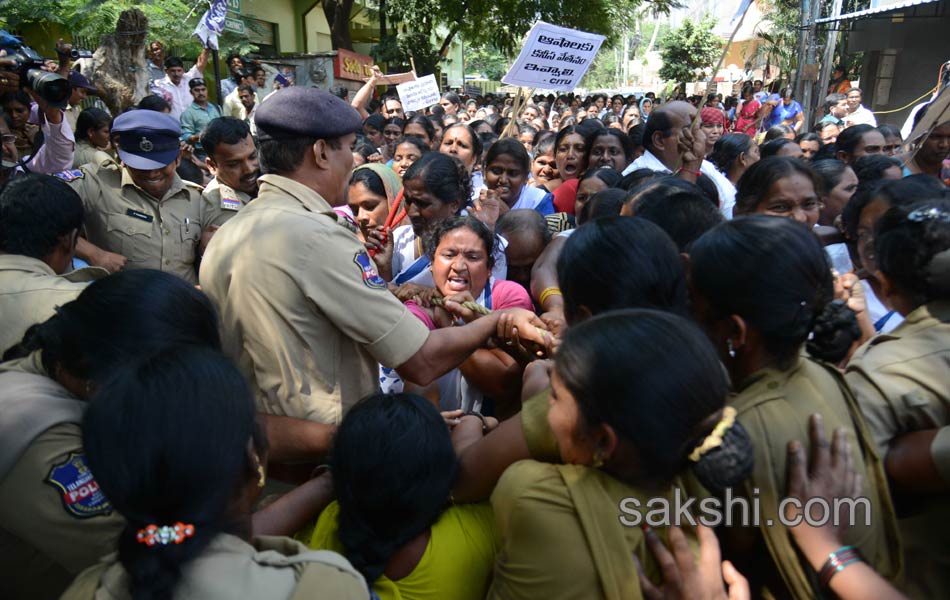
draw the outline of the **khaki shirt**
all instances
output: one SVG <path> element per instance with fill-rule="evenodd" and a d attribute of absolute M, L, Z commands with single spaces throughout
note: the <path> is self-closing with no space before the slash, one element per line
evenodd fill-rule
<path fill-rule="evenodd" d="M 335 600 L 366 600 L 370 593 L 364 578 L 345 558 L 333 552 L 309 550 L 305 545 L 288 538 L 263 536 L 254 538 L 251 544 L 232 535 L 220 534 L 211 540 L 207 548 L 186 567 L 174 591 L 174 600 L 231 600 L 240 598 L 278 600 L 290 599 Z M 110 555 L 101 563 L 81 574 L 63 596 L 61 600 L 132 600 L 130 577 L 115 555 Z"/>
<path fill-rule="evenodd" d="M 261 176 L 259 196 L 215 233 L 202 260 L 200 284 L 220 312 L 224 348 L 237 362 L 250 381 L 261 411 L 337 425 L 351 405 L 379 388 L 377 363 L 394 368 L 406 362 L 422 347 L 429 330 L 390 293 L 357 237 L 338 223 L 337 216 L 325 199 L 308 187 L 282 176 Z"/>
<path fill-rule="evenodd" d="M 0 254 L 0 335 L 0 354 L 21 341 L 26 330 L 32 325 L 43 322 L 53 315 L 57 307 L 74 300 L 89 282 L 108 275 L 106 270 L 96 267 L 87 267 L 59 276 L 44 261 L 23 255 Z"/>
<path fill-rule="evenodd" d="M 905 433 L 950 425 L 950 302 L 936 302 L 921 307 L 910 313 L 900 325 L 889 333 L 877 335 L 857 350 L 847 368 L 846 379 L 854 391 L 871 432 L 882 456 L 886 455 L 891 439 Z"/>
<path fill-rule="evenodd" d="M 892 440 L 905 433 L 950 425 L 950 302 L 934 302 L 912 311 L 892 332 L 875 336 L 857 351 L 847 367 L 846 379 L 854 391 L 881 455 L 885 456 Z M 950 554 L 945 546 L 950 534 L 950 509 L 943 494 L 902 502 L 903 514 L 899 523 L 904 544 L 906 572 L 904 590 L 910 597 L 929 598 L 950 598 Z M 947 445 L 950 439 L 943 430 L 931 446 L 931 454 L 941 474 L 947 472 Z"/>
<path fill-rule="evenodd" d="M 789 596 L 802 599 L 815 597 L 811 567 L 799 560 L 797 551 L 778 513 L 779 503 L 786 495 L 787 445 L 790 440 L 799 440 L 809 453 L 809 416 L 815 413 L 821 413 L 827 437 L 836 428 L 844 428 L 853 446 L 854 469 L 863 479 L 863 494 L 870 502 L 870 526 L 865 526 L 865 510 L 857 509 L 856 525 L 847 529 L 844 542 L 859 549 L 865 559 L 883 577 L 893 580 L 900 575 L 900 547 L 896 518 L 883 467 L 852 394 L 837 371 L 808 358 L 800 358 L 789 370 L 765 369 L 751 375 L 736 388 L 740 391 L 727 402 L 737 410 L 738 420 L 748 432 L 755 448 L 753 472 L 736 495 L 759 499 L 762 525 L 757 530 L 733 528 L 728 532 L 736 537 L 753 535 L 758 552 L 755 565 L 749 564 L 743 567 L 761 580 L 754 584 L 753 596 L 773 594 L 778 597 Z"/>
<path fill-rule="evenodd" d="M 127 169 L 108 168 L 104 165 L 85 165 L 78 174 L 70 175 L 70 184 L 82 198 L 87 212 L 84 220 L 86 238 L 93 244 L 108 251 L 125 256 L 128 260 L 125 268 L 150 268 L 172 273 L 194 284 L 198 280 L 195 266 L 196 252 L 205 221 L 200 195 L 201 188 L 174 175 L 174 182 L 162 199 L 156 200 L 135 185 Z"/>
<path fill-rule="evenodd" d="M 0 412 L 5 418 L 0 421 L 0 538 L 0 578 L 5 599 L 56 598 L 78 573 L 94 564 L 102 556 L 113 551 L 125 520 L 115 512 L 100 491 L 85 462 L 80 424 L 85 405 L 52 379 L 35 373 L 36 361 L 24 360 L 17 363 L 5 363 L 0 370 Z"/>
<path fill-rule="evenodd" d="M 74 154 L 73 168 L 75 169 L 87 164 L 91 164 L 100 165 L 104 163 L 109 163 L 117 165 L 114 157 L 108 153 L 92 145 L 86 140 L 76 142 Z"/>
<path fill-rule="evenodd" d="M 202 200 L 208 225 L 221 226 L 252 200 L 251 196 L 222 183 L 215 177 L 202 192 Z"/>

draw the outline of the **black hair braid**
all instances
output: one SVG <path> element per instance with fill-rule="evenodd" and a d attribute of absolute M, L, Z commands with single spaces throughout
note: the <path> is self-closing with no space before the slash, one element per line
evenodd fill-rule
<path fill-rule="evenodd" d="M 420 532 L 408 531 L 397 539 L 386 541 L 369 526 L 367 520 L 358 515 L 353 514 L 341 506 L 339 516 L 338 537 L 345 550 L 345 555 L 350 562 L 364 577 L 370 586 L 383 574 L 386 565 L 394 553 L 401 547 L 417 536 Z"/>
<path fill-rule="evenodd" d="M 700 457 L 699 461 L 692 464 L 692 471 L 703 486 L 715 495 L 720 495 L 728 488 L 737 486 L 747 479 L 751 472 L 754 465 L 754 452 L 753 443 L 747 431 L 737 419 L 723 434 L 721 445 L 708 451 Z M 701 444 L 703 440 L 699 440 L 696 445 Z"/>
<path fill-rule="evenodd" d="M 828 303 L 817 317 L 812 329 L 812 334 L 806 345 L 806 350 L 814 357 L 835 364 L 843 360 L 854 342 L 860 338 L 861 332 L 854 313 L 843 300 L 835 300 Z"/>
<path fill-rule="evenodd" d="M 462 207 L 466 206 L 472 197 L 474 192 L 471 177 L 463 163 L 458 159 L 452 156 L 457 172 L 459 195 L 459 202 Z"/>
<path fill-rule="evenodd" d="M 146 524 L 129 522 L 119 537 L 118 550 L 119 560 L 129 575 L 133 600 L 171 600 L 182 576 L 183 568 L 200 555 L 220 530 L 195 523 L 194 534 L 181 544 L 175 544 L 148 546 L 138 541 L 137 532 Z"/>

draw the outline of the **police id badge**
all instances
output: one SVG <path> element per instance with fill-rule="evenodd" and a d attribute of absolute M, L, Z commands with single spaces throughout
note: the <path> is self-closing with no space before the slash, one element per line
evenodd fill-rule
<path fill-rule="evenodd" d="M 221 202 L 220 200 L 220 208 L 224 210 L 235 211 L 240 210 L 242 205 L 240 200 L 232 196 L 236 196 L 235 192 L 229 187 L 222 185 L 221 184 L 220 189 Z"/>
<path fill-rule="evenodd" d="M 364 250 L 355 254 L 354 261 L 360 268 L 364 284 L 373 289 L 386 289 L 387 285 L 384 279 L 377 272 L 374 264 L 366 251 Z"/>
<path fill-rule="evenodd" d="M 45 481 L 60 491 L 64 507 L 67 513 L 76 518 L 82 519 L 107 515 L 112 512 L 112 505 L 105 497 L 85 462 L 84 453 L 78 452 L 71 452 L 65 461 L 52 467 Z"/>
<path fill-rule="evenodd" d="M 59 178 L 68 183 L 77 180 L 84 178 L 84 172 L 78 169 L 72 170 L 65 170 L 57 172 L 52 175 Z"/>
<path fill-rule="evenodd" d="M 222 196 L 220 206 L 222 210 L 236 211 L 240 210 L 241 206 L 240 200 L 236 199 L 229 198 Z"/>

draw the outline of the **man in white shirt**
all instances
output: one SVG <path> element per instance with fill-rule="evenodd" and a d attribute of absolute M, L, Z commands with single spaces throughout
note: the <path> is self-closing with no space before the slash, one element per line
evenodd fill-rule
<path fill-rule="evenodd" d="M 700 173 L 709 177 L 717 187 L 720 203 L 720 211 L 727 218 L 732 218 L 732 210 L 735 203 L 735 189 L 728 180 L 713 164 L 706 160 L 702 160 L 696 172 L 696 164 L 684 163 L 678 145 L 680 132 L 685 129 L 689 130 L 696 113 L 696 108 L 687 102 L 675 101 L 663 104 L 651 113 L 644 132 L 643 142 L 645 153 L 628 166 L 622 173 L 626 175 L 638 169 L 647 169 L 664 173 L 673 173 L 676 168 L 676 174 L 687 180 L 695 183 Z M 701 136 L 703 144 L 696 146 L 704 149 L 705 137 L 700 128 L 696 128 L 695 135 Z"/>
<path fill-rule="evenodd" d="M 243 86 L 249 86 L 254 84 L 254 79 L 251 72 L 242 68 L 234 76 L 238 79 L 239 83 L 225 98 L 223 104 L 223 115 L 238 118 L 244 120 L 247 118 L 246 110 L 239 97 L 238 89 Z"/>
<path fill-rule="evenodd" d="M 847 92 L 848 113 L 844 118 L 846 125 L 851 126 L 859 124 L 867 124 L 873 127 L 877 127 L 876 119 L 873 113 L 862 105 L 862 90 L 853 86 Z"/>
<path fill-rule="evenodd" d="M 195 64 L 189 71 L 185 72 L 181 58 L 177 57 L 170 57 L 165 60 L 165 78 L 156 81 L 155 84 L 171 96 L 171 117 L 179 120 L 182 113 L 193 101 L 188 84 L 190 80 L 196 77 L 200 77 L 208 62 L 209 50 L 203 49 Z"/>

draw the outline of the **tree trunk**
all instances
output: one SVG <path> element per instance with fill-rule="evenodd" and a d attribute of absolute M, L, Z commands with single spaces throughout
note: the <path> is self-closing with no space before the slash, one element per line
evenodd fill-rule
<path fill-rule="evenodd" d="M 322 5 L 327 22 L 331 30 L 331 42 L 334 50 L 339 49 L 353 50 L 353 47 L 350 32 L 350 16 L 354 0 L 322 0 Z"/>
<path fill-rule="evenodd" d="M 659 19 L 658 17 L 654 19 L 654 29 L 649 43 L 644 55 L 645 56 L 653 50 L 658 35 L 660 23 L 659 24 Z"/>
<path fill-rule="evenodd" d="M 641 20 L 639 16 L 635 20 L 634 36 L 631 44 L 629 60 L 631 61 L 635 60 L 638 51 L 642 42 L 642 37 Z"/>
<path fill-rule="evenodd" d="M 121 13 L 116 24 L 115 33 L 103 36 L 99 46 L 90 60 L 84 62 L 84 75 L 100 89 L 100 96 L 114 117 L 118 116 L 123 110 L 136 103 L 149 93 L 149 73 L 145 56 L 148 20 L 138 8 L 132 8 Z"/>
<path fill-rule="evenodd" d="M 461 24 L 457 22 L 451 29 L 448 34 L 445 38 L 441 47 L 438 53 L 439 59 L 444 59 L 447 55 L 453 39 L 454 37 L 461 28 Z"/>

